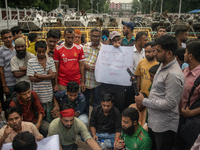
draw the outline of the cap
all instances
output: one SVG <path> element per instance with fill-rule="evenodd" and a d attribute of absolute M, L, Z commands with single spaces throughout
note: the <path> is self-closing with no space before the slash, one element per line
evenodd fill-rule
<path fill-rule="evenodd" d="M 25 42 L 23 38 L 19 38 L 15 40 L 15 45 L 25 45 Z"/>
<path fill-rule="evenodd" d="M 121 35 L 116 31 L 112 31 L 109 35 L 109 38 L 112 40 L 114 37 L 119 36 Z"/>
<path fill-rule="evenodd" d="M 135 30 L 134 29 L 134 24 L 131 22 L 126 22 L 122 21 L 122 24 L 127 26 L 131 28 L 131 31 Z"/>

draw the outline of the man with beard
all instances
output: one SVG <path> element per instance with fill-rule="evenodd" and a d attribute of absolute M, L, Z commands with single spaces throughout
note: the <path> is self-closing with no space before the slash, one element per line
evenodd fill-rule
<path fill-rule="evenodd" d="M 178 128 L 179 118 L 179 112 L 178 105 L 183 92 L 184 84 L 184 76 L 180 67 L 174 56 L 175 52 L 177 49 L 177 40 L 173 36 L 165 34 L 156 40 L 156 49 L 155 54 L 157 61 L 161 63 L 154 77 L 153 83 L 150 94 L 149 93 L 149 98 L 145 98 L 140 92 L 140 96 L 135 96 L 135 100 L 137 104 L 146 106 L 148 109 L 148 131 L 150 136 L 153 141 L 152 150 L 172 150 L 174 145 L 175 137 Z"/>
<path fill-rule="evenodd" d="M 134 24 L 131 22 L 126 22 L 122 21 L 123 27 L 123 31 L 122 31 L 124 36 L 125 36 L 122 41 L 122 44 L 120 45 L 125 46 L 133 46 L 135 43 L 135 37 L 133 36 Z"/>
<path fill-rule="evenodd" d="M 94 140 L 98 140 L 99 141 L 104 140 L 105 143 L 107 148 L 112 149 L 116 145 L 117 141 L 120 137 L 121 133 L 121 118 L 119 110 L 115 107 L 113 105 L 114 101 L 114 97 L 111 94 L 107 93 L 103 93 L 101 97 L 101 105 L 98 106 L 94 108 L 91 114 L 90 125 L 90 130 Z"/>
<path fill-rule="evenodd" d="M 26 75 L 27 67 L 28 60 L 35 57 L 35 55 L 31 53 L 27 52 L 26 51 L 26 47 L 25 42 L 23 38 L 19 38 L 15 40 L 15 48 L 17 55 L 12 58 L 10 64 L 11 62 L 11 69 L 16 79 L 16 83 L 20 82 L 21 81 L 26 81 L 31 84 L 30 85 L 31 90 L 32 90 L 32 86 L 31 82 L 29 78 L 30 77 Z"/>
<path fill-rule="evenodd" d="M 177 28 L 175 32 L 175 36 L 178 42 L 178 47 L 181 47 L 186 48 L 186 44 L 185 44 L 188 38 L 188 32 L 187 28 L 183 27 L 178 27 L 180 28 Z"/>
<path fill-rule="evenodd" d="M 43 139 L 43 137 L 38 131 L 36 127 L 33 123 L 27 122 L 22 121 L 22 117 L 23 119 L 21 112 L 18 107 L 14 106 L 7 109 L 6 112 L 5 116 L 7 121 L 7 125 L 3 127 L 0 131 L 0 149 L 1 149 L 3 144 L 6 143 L 12 143 L 12 142 L 14 138 L 19 132 L 23 132 L 28 131 L 34 135 L 37 141 L 39 141 Z"/>
<path fill-rule="evenodd" d="M 102 44 L 100 41 L 101 35 L 102 33 L 100 29 L 98 28 L 92 28 L 90 32 L 90 34 L 91 42 L 85 44 L 83 48 L 85 55 L 86 58 L 84 63 L 85 75 L 86 81 L 85 83 L 86 89 L 84 93 L 86 100 L 86 112 L 89 117 L 89 115 L 90 97 L 92 91 L 93 93 L 93 107 L 94 107 L 100 104 L 100 99 L 101 99 L 99 95 L 101 95 L 101 84 L 96 81 L 94 72 L 95 68 L 95 66 L 99 52 L 101 48 Z"/>
<path fill-rule="evenodd" d="M 40 101 L 38 96 L 35 91 L 32 91 L 31 92 L 29 83 L 25 81 L 21 81 L 17 83 L 15 88 L 17 93 L 17 97 L 14 97 L 11 102 L 10 101 L 9 107 L 16 106 L 18 106 L 21 110 L 23 118 L 23 121 L 31 122 L 36 125 L 37 128 L 43 136 L 44 137 L 46 137 L 48 133 L 48 131 L 49 123 L 43 120 L 42 120 L 45 115 L 45 111 Z"/>
<path fill-rule="evenodd" d="M 151 83 L 150 79 L 149 70 L 150 68 L 158 63 L 156 60 L 156 58 L 153 50 L 151 46 L 151 43 L 146 43 L 144 47 L 145 49 L 145 57 L 147 58 L 143 58 L 143 59 L 139 61 L 137 68 L 135 72 L 135 75 L 137 75 L 137 87 L 139 91 L 146 94 L 148 98 L 149 93 L 148 88 L 150 87 Z"/>
<path fill-rule="evenodd" d="M 28 61 L 27 70 L 27 74 L 29 77 L 33 85 L 33 92 L 34 90 L 37 94 L 45 110 L 45 121 L 49 122 L 53 119 L 51 115 L 51 111 L 54 111 L 59 110 L 57 103 L 56 104 L 57 101 L 52 102 L 53 96 L 53 90 L 51 80 L 55 78 L 55 74 L 56 72 L 54 60 L 51 58 L 46 54 L 47 46 L 45 41 L 37 41 L 35 45 L 35 48 L 37 55 L 38 56 L 29 60 Z"/>
<path fill-rule="evenodd" d="M 152 142 L 152 141 L 147 131 L 138 123 L 139 115 L 138 111 L 134 108 L 132 107 L 128 107 L 130 108 L 126 108 L 122 113 L 122 131 L 121 140 L 118 140 L 118 141 L 114 149 L 116 150 L 120 150 L 124 148 L 131 150 L 151 150 Z"/>
<path fill-rule="evenodd" d="M 81 87 L 82 92 L 86 91 L 85 90 L 85 86 L 84 69 L 84 61 L 85 57 L 84 55 L 83 48 L 80 46 L 73 43 L 74 42 L 75 32 L 73 28 L 66 28 L 64 32 L 65 42 L 64 44 L 57 47 L 56 48 L 54 53 L 54 57 L 56 68 L 56 73 L 55 82 L 54 91 L 62 90 L 66 90 L 67 83 L 71 81 L 74 81 L 78 83 Z"/>
<path fill-rule="evenodd" d="M 48 136 L 57 135 L 58 133 L 60 141 L 60 146 L 62 149 L 63 150 L 76 150 L 80 148 L 82 148 L 88 150 L 92 149 L 95 150 L 101 150 L 101 149 L 97 143 L 91 136 L 89 133 L 87 128 L 84 123 L 74 116 L 75 112 L 69 105 L 63 104 L 65 105 L 61 105 L 60 112 L 60 117 L 55 119 L 50 123 L 48 132 Z M 87 144 L 79 140 L 76 141 L 76 135 L 79 134 L 80 134 L 83 139 Z"/>

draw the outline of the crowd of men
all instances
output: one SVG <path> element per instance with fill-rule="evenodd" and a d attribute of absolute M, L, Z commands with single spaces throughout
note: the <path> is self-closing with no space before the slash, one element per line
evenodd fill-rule
<path fill-rule="evenodd" d="M 10 30 L 6 29 L 1 31 L 1 37 L 4 45 L 0 49 L 0 78 L 1 82 L 0 91 L 1 95 L 0 112 L 0 148 L 6 143 L 13 143 L 13 150 L 33 150 L 37 149 L 37 145 L 35 141 L 39 141 L 46 137 L 59 134 L 60 149 L 65 150 L 90 149 L 97 150 L 101 149 L 100 145 L 103 140 L 106 145 L 107 149 L 119 150 L 123 149 L 136 150 L 170 150 L 174 149 L 181 150 L 197 150 L 200 146 L 200 135 L 200 125 L 198 119 L 200 115 L 200 106 L 199 102 L 200 94 L 200 87 L 196 80 L 200 75 L 200 54 L 198 51 L 200 47 L 200 42 L 198 39 L 188 40 L 188 33 L 187 28 L 183 27 L 178 28 L 175 33 L 175 37 L 166 34 L 165 27 L 159 27 L 154 41 L 148 41 L 148 36 L 146 32 L 141 31 L 136 34 L 136 37 L 133 36 L 134 24 L 130 22 L 126 22 L 122 21 L 124 38 L 116 31 L 111 32 L 107 29 L 92 28 L 90 32 L 90 41 L 87 43 L 81 31 L 73 28 L 66 28 L 64 32 L 64 41 L 61 40 L 61 32 L 57 29 L 52 29 L 48 31 L 46 41 L 38 41 L 36 33 L 29 33 L 28 38 L 31 44 L 27 45 L 22 37 L 22 30 L 18 27 L 14 27 Z M 101 83 L 97 82 L 95 78 L 95 65 L 103 43 L 116 48 L 123 46 L 131 46 L 134 54 L 131 64 L 133 72 L 137 77 L 137 89 L 141 92 L 137 96 L 133 86 L 124 86 L 115 84 Z"/>

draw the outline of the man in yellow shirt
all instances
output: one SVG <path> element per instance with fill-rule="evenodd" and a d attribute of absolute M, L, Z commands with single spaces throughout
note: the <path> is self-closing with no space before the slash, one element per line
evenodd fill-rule
<path fill-rule="evenodd" d="M 150 68 L 158 63 L 156 60 L 155 53 L 154 55 L 154 50 L 152 48 L 154 43 L 146 43 L 144 47 L 145 49 L 145 56 L 146 58 L 141 59 L 138 64 L 137 68 L 135 72 L 135 75 L 137 75 L 137 88 L 140 90 L 138 91 L 145 93 L 148 97 L 149 93 L 148 88 L 150 87 L 151 83 L 150 79 L 149 70 Z"/>
<path fill-rule="evenodd" d="M 28 38 L 30 42 L 30 43 L 26 51 L 35 55 L 36 55 L 35 46 L 35 42 L 37 42 L 37 33 L 29 33 Z"/>

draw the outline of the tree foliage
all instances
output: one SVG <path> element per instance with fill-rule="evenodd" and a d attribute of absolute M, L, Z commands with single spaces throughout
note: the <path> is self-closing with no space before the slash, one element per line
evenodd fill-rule
<path fill-rule="evenodd" d="M 178 13 L 179 11 L 180 0 L 163 0 L 163 8 L 162 7 L 163 12 L 166 10 L 171 13 Z M 182 0 L 181 11 L 183 13 L 188 13 L 188 12 L 193 10 L 195 9 L 199 9 L 200 7 L 200 5 L 199 0 Z M 150 0 L 140 0 L 142 7 L 142 13 L 149 13 L 150 11 Z M 152 5 L 151 10 L 153 10 L 153 9 L 158 12 L 160 12 L 161 8 L 161 2 L 162 0 L 152 0 Z M 136 0 L 133 0 L 133 4 L 134 2 Z"/>

